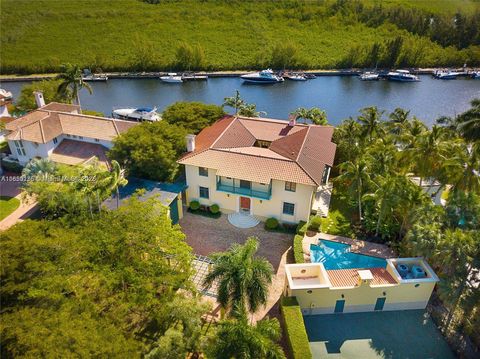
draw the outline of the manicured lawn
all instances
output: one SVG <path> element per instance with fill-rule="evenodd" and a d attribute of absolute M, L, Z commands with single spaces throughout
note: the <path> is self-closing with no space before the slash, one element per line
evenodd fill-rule
<path fill-rule="evenodd" d="M 0 196 L 0 220 L 2 220 L 5 218 L 18 208 L 20 204 L 20 202 L 17 198 L 4 196 Z"/>
<path fill-rule="evenodd" d="M 346 237 L 354 238 L 354 233 L 351 227 L 351 220 L 355 210 L 349 203 L 347 194 L 341 191 L 341 190 L 338 186 L 334 188 L 330 204 L 329 214 L 327 218 L 322 219 L 321 231 L 328 234 L 345 236 Z"/>
<path fill-rule="evenodd" d="M 434 359 L 453 359 L 454 355 L 443 337 L 430 318 L 422 310 L 407 310 L 403 311 L 340 314 L 307 316 L 304 318 L 313 358 L 326 359 L 340 358 L 345 359 L 367 358 L 372 359 L 423 359 L 427 358 Z"/>

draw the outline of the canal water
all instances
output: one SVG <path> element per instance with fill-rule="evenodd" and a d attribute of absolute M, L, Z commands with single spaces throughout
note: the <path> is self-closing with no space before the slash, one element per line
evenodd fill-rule
<path fill-rule="evenodd" d="M 99 111 L 109 116 L 113 108 L 155 106 L 161 111 L 167 106 L 177 101 L 198 101 L 220 105 L 225 97 L 234 95 L 235 90 L 239 90 L 242 98 L 247 102 L 256 104 L 258 110 L 268 113 L 262 117 L 287 119 L 289 113 L 299 107 L 318 107 L 326 111 L 330 124 L 337 125 L 345 118 L 358 115 L 358 109 L 369 106 L 375 106 L 390 113 L 399 106 L 408 110 L 428 125 L 432 125 L 439 116 L 452 116 L 462 112 L 469 108 L 469 102 L 476 97 L 480 97 L 480 81 L 471 79 L 437 80 L 428 75 L 423 75 L 420 82 L 410 83 L 401 83 L 385 81 L 364 82 L 353 76 L 324 76 L 304 82 L 286 81 L 282 83 L 270 85 L 253 85 L 243 84 L 241 78 L 211 78 L 207 81 L 189 82 L 178 84 L 165 83 L 156 79 L 111 79 L 104 83 L 92 83 L 93 95 L 83 90 L 81 94 L 82 108 Z M 21 88 L 26 82 L 2 82 L 1 87 L 11 91 L 17 98 Z"/>

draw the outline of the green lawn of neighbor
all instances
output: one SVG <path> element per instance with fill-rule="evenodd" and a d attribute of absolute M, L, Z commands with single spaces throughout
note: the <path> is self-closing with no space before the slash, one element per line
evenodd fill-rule
<path fill-rule="evenodd" d="M 14 197 L 0 196 L 0 220 L 2 220 L 5 218 L 18 208 L 20 204 L 20 200 Z"/>

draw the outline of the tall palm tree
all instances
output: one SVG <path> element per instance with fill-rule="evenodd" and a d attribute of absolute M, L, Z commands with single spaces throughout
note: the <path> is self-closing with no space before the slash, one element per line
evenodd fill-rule
<path fill-rule="evenodd" d="M 247 239 L 244 245 L 237 244 L 233 244 L 228 251 L 212 255 L 214 262 L 213 267 L 204 280 L 204 287 L 209 288 L 218 280 L 218 300 L 221 305 L 229 314 L 233 314 L 237 311 L 254 313 L 261 305 L 265 305 L 267 301 L 269 285 L 271 284 L 273 270 L 272 266 L 266 259 L 255 257 L 259 244 L 258 238 L 252 237 Z"/>
<path fill-rule="evenodd" d="M 231 358 L 254 359 L 284 359 L 285 355 L 280 345 L 276 343 L 281 338 L 281 330 L 277 319 L 264 319 L 253 325 L 249 324 L 246 316 L 244 315 L 237 318 L 223 321 L 219 323 L 217 332 L 207 352 L 208 356 L 214 358 Z"/>
<path fill-rule="evenodd" d="M 390 121 L 388 124 L 390 130 L 394 135 L 399 136 L 405 131 L 409 122 L 409 117 L 410 111 L 405 110 L 401 108 L 396 108 L 389 116 Z"/>
<path fill-rule="evenodd" d="M 327 125 L 328 123 L 326 113 L 325 111 L 318 108 L 314 108 L 308 109 L 301 107 L 294 110 L 296 111 L 291 112 L 291 115 L 295 115 L 297 119 L 301 118 L 305 120 L 310 120 L 313 124 L 320 125 Z"/>
<path fill-rule="evenodd" d="M 259 117 L 262 115 L 266 115 L 266 112 L 262 111 L 257 111 L 256 106 L 255 104 L 245 104 L 241 105 L 238 111 L 239 116 L 252 117 Z"/>
<path fill-rule="evenodd" d="M 120 197 L 119 192 L 119 187 L 124 186 L 129 182 L 125 177 L 125 170 L 121 168 L 120 164 L 116 160 L 112 160 L 111 164 L 111 168 L 110 175 L 106 177 L 104 184 L 104 188 L 110 193 L 115 193 L 116 197 L 116 208 L 119 209 L 119 201 Z"/>
<path fill-rule="evenodd" d="M 383 111 L 379 111 L 375 105 L 371 107 L 367 107 L 360 110 L 361 114 L 357 119 L 360 124 L 362 125 L 363 129 L 363 135 L 367 137 L 370 143 L 372 140 L 374 135 L 377 135 L 381 130 L 381 118 L 383 114 Z"/>
<path fill-rule="evenodd" d="M 92 87 L 87 83 L 83 81 L 81 69 L 78 65 L 64 64 L 66 65 L 62 65 L 62 71 L 57 77 L 61 82 L 58 88 L 57 92 L 63 95 L 75 100 L 78 106 L 81 106 L 80 101 L 79 93 L 82 88 L 86 88 L 91 95 L 93 92 Z"/>
<path fill-rule="evenodd" d="M 244 104 L 245 106 L 245 101 L 242 99 L 238 90 L 236 90 L 235 96 L 231 97 L 225 97 L 224 99 L 223 106 L 226 106 L 231 107 L 235 109 L 235 115 L 237 115 L 240 109 Z"/>
<path fill-rule="evenodd" d="M 453 191 L 458 190 L 468 192 L 480 192 L 480 143 L 475 143 L 471 146 L 462 142 L 449 151 L 453 155 L 445 161 L 443 168 L 443 173 L 444 181 L 453 185 Z"/>
<path fill-rule="evenodd" d="M 354 193 L 356 196 L 358 204 L 358 209 L 359 219 L 362 220 L 362 197 L 367 186 L 370 181 L 369 164 L 363 157 L 355 162 L 350 161 L 344 162 L 340 165 L 340 174 L 337 178 L 338 181 L 345 184 L 349 187 L 350 191 Z"/>
<path fill-rule="evenodd" d="M 472 108 L 458 116 L 457 120 L 458 128 L 460 132 L 465 139 L 469 141 L 480 141 L 480 98 L 471 101 Z"/>

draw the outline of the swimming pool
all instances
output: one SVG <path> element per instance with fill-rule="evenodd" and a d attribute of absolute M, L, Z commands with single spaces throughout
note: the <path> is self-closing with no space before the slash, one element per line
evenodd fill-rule
<path fill-rule="evenodd" d="M 311 244 L 310 248 L 311 256 L 311 261 L 317 263 L 322 262 L 326 270 L 342 269 L 363 268 L 386 267 L 386 260 L 384 259 L 350 252 L 350 245 L 326 240 L 320 240 L 318 245 Z"/>

